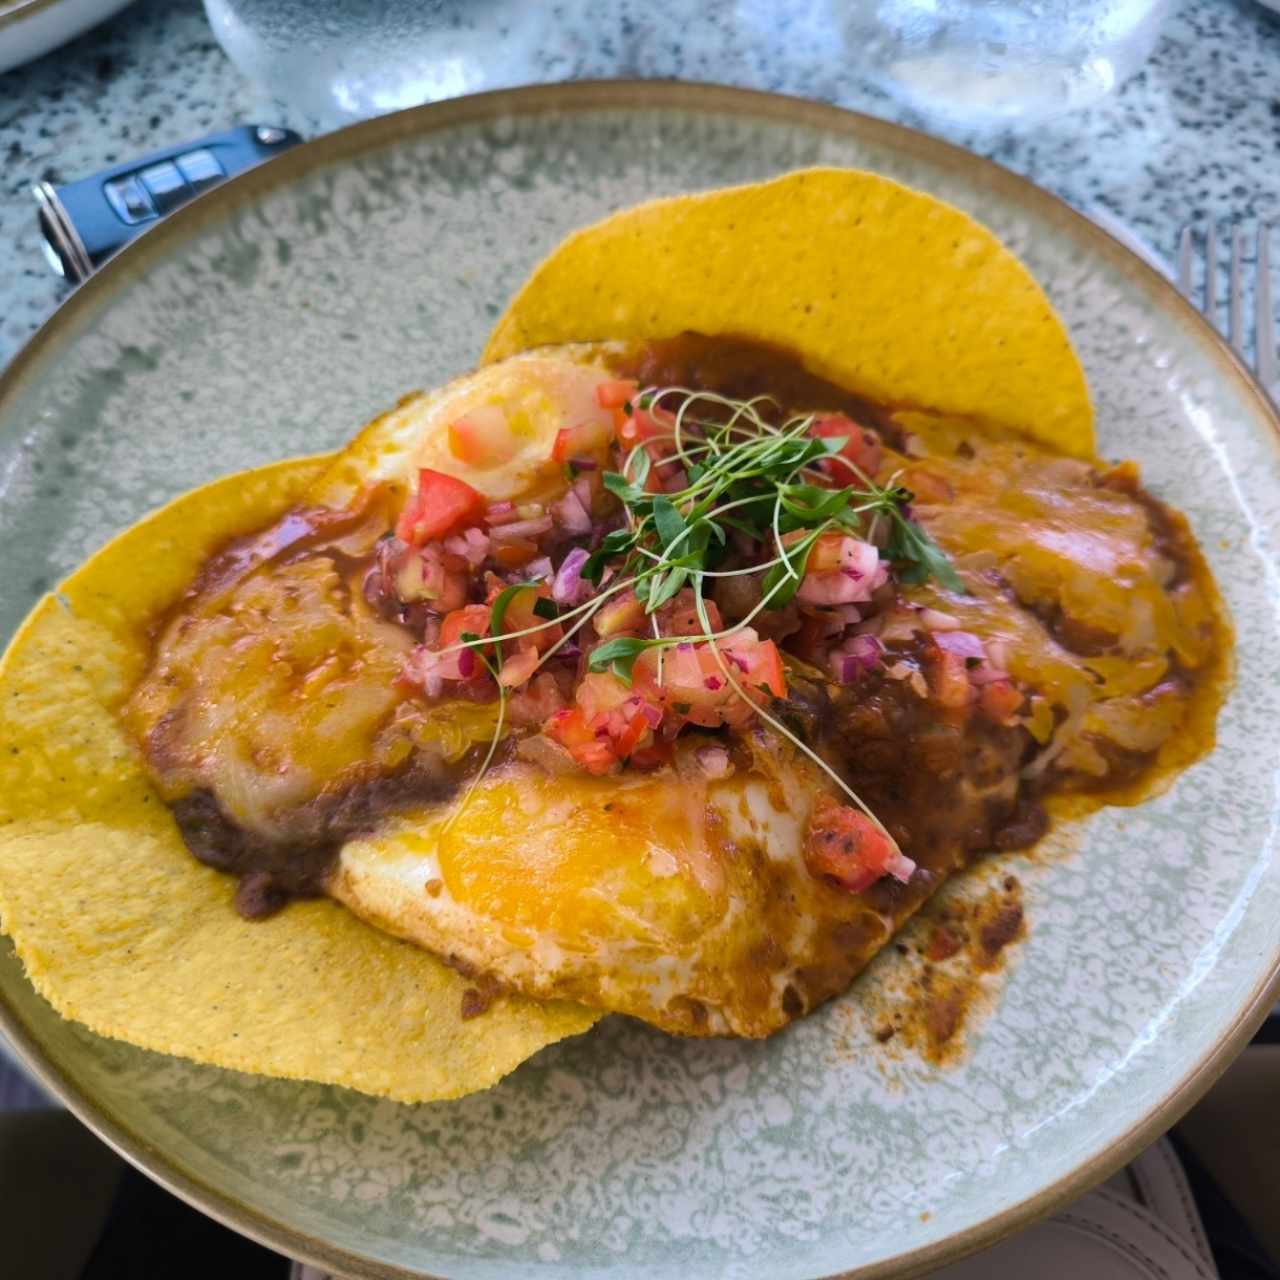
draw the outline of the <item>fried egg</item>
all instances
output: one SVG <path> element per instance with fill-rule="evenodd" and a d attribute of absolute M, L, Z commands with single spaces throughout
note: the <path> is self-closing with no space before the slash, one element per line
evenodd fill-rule
<path fill-rule="evenodd" d="M 443 808 L 401 814 L 371 836 L 345 844 L 329 891 L 350 909 L 380 927 L 527 994 L 571 999 L 636 1016 L 675 1034 L 765 1036 L 843 988 L 896 927 L 893 916 L 815 878 L 803 862 L 803 835 L 812 802 L 825 788 L 780 740 L 761 734 L 754 766 L 714 782 L 685 773 L 553 776 L 519 761 L 487 775 L 469 796 Z"/>

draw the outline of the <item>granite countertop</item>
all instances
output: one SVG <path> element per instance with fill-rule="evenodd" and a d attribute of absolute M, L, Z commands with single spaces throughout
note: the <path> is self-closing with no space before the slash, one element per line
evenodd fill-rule
<path fill-rule="evenodd" d="M 1280 219 L 1280 19 L 1251 0 L 1179 0 L 1148 66 L 1103 103 L 1017 137 L 985 138 L 953 129 L 947 136 L 994 158 L 1134 236 L 1158 256 L 1170 256 L 1180 226 L 1190 217 Z M 140 0 L 101 28 L 0 79 L 0 315 L 0 363 L 2 367 L 67 293 L 43 260 L 29 188 L 35 180 L 69 181 L 148 150 L 245 121 L 287 124 L 311 137 L 323 124 L 273 100 L 243 78 L 213 39 L 200 0 Z M 916 124 L 885 97 L 860 86 L 845 59 L 831 56 L 830 0 L 738 0 L 732 32 L 712 4 L 694 21 L 679 0 L 596 2 L 561 0 L 551 11 L 561 28 L 558 41 L 533 67 L 541 80 L 637 74 L 732 83 L 826 100 Z M 606 10 L 626 40 L 603 36 L 592 26 Z"/>

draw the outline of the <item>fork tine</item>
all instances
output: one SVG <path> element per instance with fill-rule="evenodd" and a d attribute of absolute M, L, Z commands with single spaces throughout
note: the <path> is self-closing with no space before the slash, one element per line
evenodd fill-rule
<path fill-rule="evenodd" d="M 1213 325 L 1217 328 L 1218 300 L 1216 280 L 1217 274 L 1217 242 L 1215 225 L 1211 220 L 1206 233 L 1205 249 L 1204 303 L 1202 309 Z"/>
<path fill-rule="evenodd" d="M 1270 272 L 1270 239 L 1271 227 L 1264 222 L 1259 225 L 1256 263 L 1257 277 L 1255 296 L 1255 332 L 1256 354 L 1255 365 L 1258 377 L 1265 388 L 1271 393 L 1276 381 L 1276 348 Z"/>
<path fill-rule="evenodd" d="M 1192 302 L 1192 277 L 1193 245 L 1191 225 L 1183 226 L 1179 240 L 1177 273 L 1179 290 Z"/>
<path fill-rule="evenodd" d="M 1243 359 L 1245 355 L 1245 343 L 1243 319 L 1244 310 L 1242 261 L 1243 253 L 1243 232 L 1238 224 L 1232 227 L 1229 286 L 1229 337 L 1231 344 Z"/>

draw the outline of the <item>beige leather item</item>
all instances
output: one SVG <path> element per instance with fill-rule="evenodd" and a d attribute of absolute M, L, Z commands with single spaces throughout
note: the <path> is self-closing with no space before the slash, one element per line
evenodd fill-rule
<path fill-rule="evenodd" d="M 1099 1188 L 1048 1219 L 983 1252 L 933 1274 L 936 1280 L 1043 1280 L 1135 1280 L 1219 1280 L 1205 1232 L 1186 1177 L 1171 1145 L 1162 1138 Z"/>

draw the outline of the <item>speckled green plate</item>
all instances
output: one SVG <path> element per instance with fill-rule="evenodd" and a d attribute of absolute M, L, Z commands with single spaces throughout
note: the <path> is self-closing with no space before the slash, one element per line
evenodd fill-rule
<path fill-rule="evenodd" d="M 892 955 L 847 997 L 764 1044 L 677 1041 L 618 1019 L 539 1055 L 497 1088 L 459 1102 L 409 1108 L 343 1091 L 210 1070 L 98 1038 L 62 1021 L 31 991 L 11 953 L 0 962 L 4 1025 L 28 1063 L 100 1134 L 179 1195 L 281 1250 L 358 1276 L 763 1277 L 909 1274 L 996 1238 L 1100 1178 L 1174 1121 L 1242 1045 L 1274 995 L 1280 963 L 1277 767 L 1280 751 L 1280 583 L 1275 554 L 1280 507 L 1280 439 L 1275 418 L 1228 350 L 1157 274 L 1055 200 L 996 167 L 907 131 L 826 108 L 705 86 L 601 84 L 527 90 L 469 99 L 384 118 L 299 148 L 175 214 L 82 288 L 28 347 L 0 382 L 0 626 L 6 634 L 40 593 L 111 534 L 178 492 L 234 469 L 333 446 L 408 388 L 444 380 L 474 362 L 490 324 L 527 270 L 569 230 L 647 196 L 749 180 L 816 163 L 867 166 L 948 199 L 987 222 L 1030 264 L 1069 323 L 1094 386 L 1103 453 L 1140 458 L 1151 487 L 1188 512 L 1234 611 L 1240 638 L 1239 683 L 1222 717 L 1219 748 L 1154 803 L 1098 815 L 1064 856 L 1009 860 L 1025 884 L 1031 931 L 958 1067 L 939 1069 L 874 1045 L 862 1006 L 894 977 Z"/>

